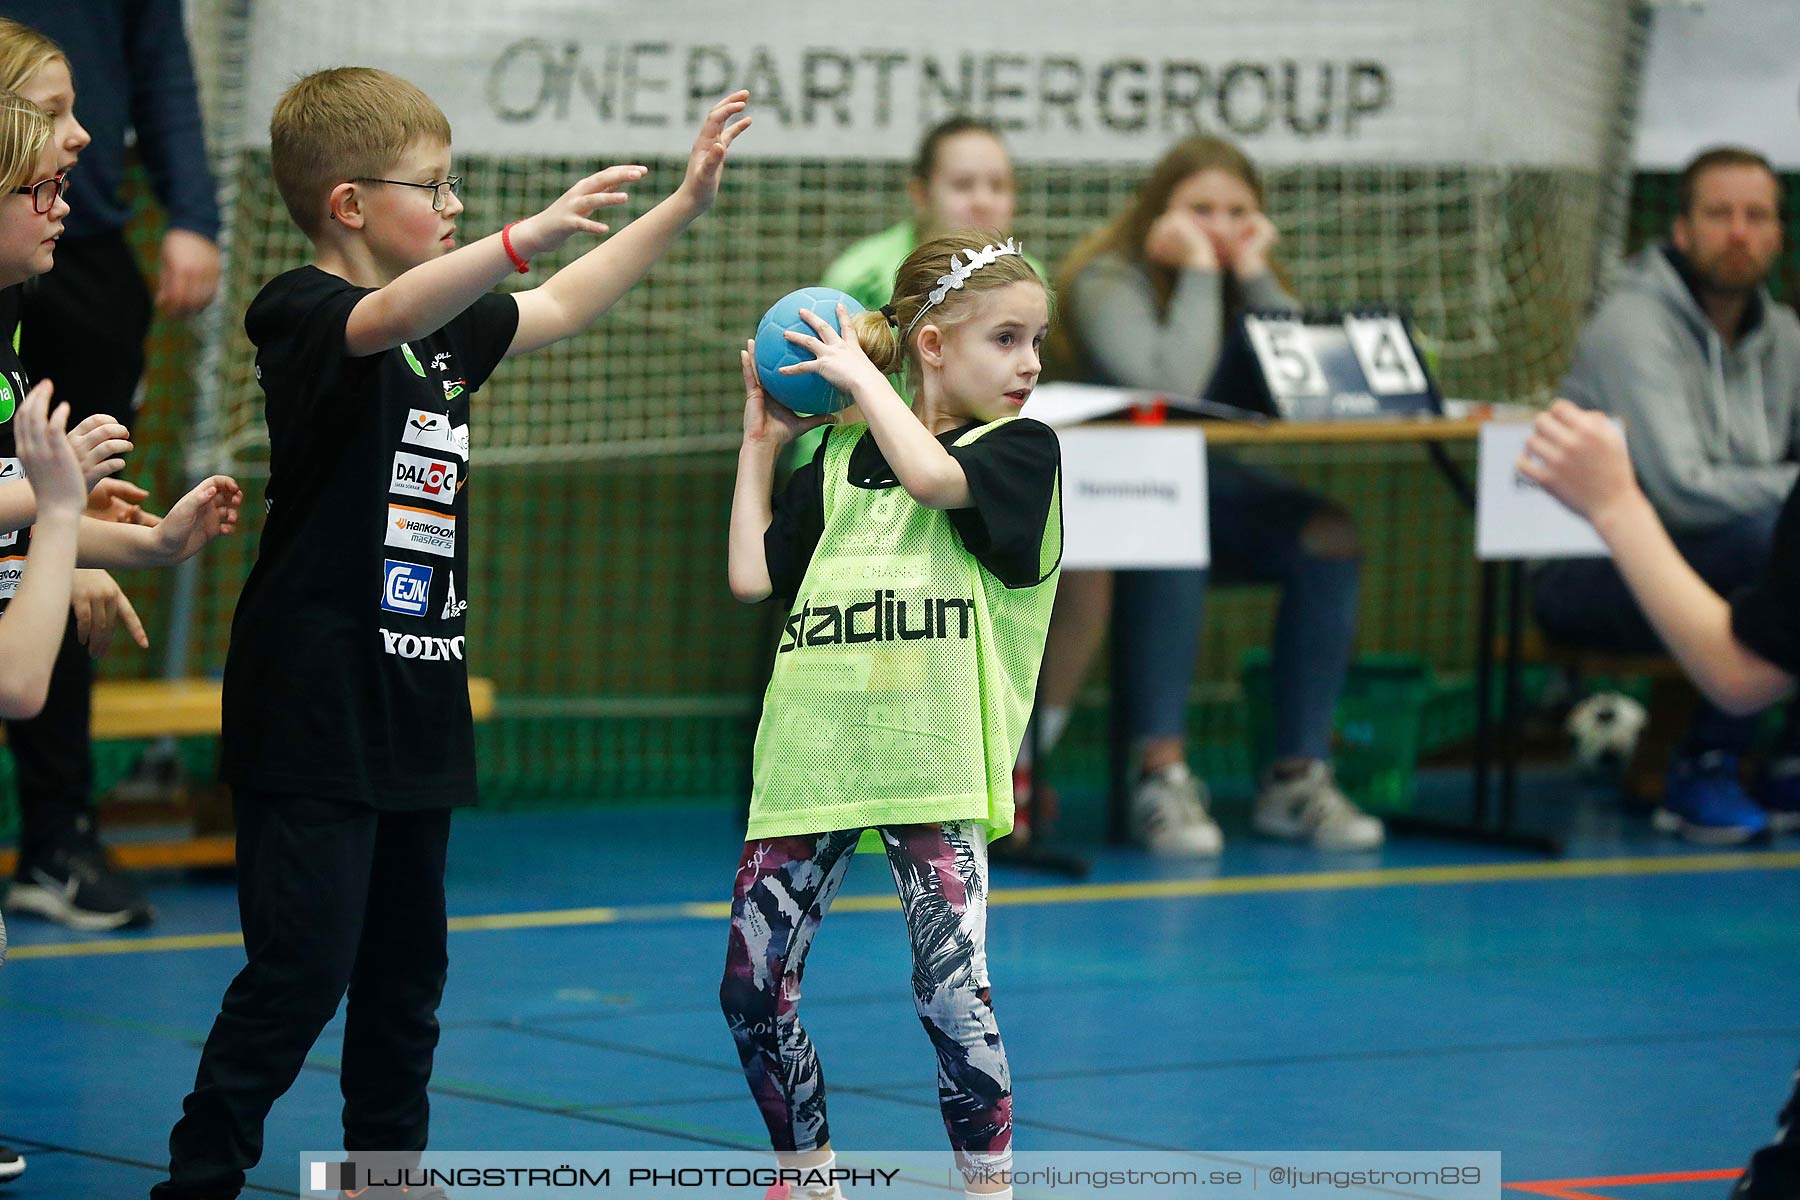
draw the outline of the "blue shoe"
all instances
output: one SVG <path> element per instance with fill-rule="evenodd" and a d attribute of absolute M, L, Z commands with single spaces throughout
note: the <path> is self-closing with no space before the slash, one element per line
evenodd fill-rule
<path fill-rule="evenodd" d="M 1800 756 L 1790 755 L 1771 759 L 1765 766 L 1759 781 L 1756 798 L 1765 810 L 1772 832 L 1779 834 L 1800 831 Z"/>
<path fill-rule="evenodd" d="M 1676 756 L 1668 768 L 1663 804 L 1652 817 L 1655 827 L 1662 832 L 1677 833 L 1690 842 L 1713 846 L 1738 844 L 1769 835 L 1769 820 L 1763 809 L 1750 799 L 1741 782 L 1738 755 L 1723 751 L 1712 751 L 1696 756 Z"/>

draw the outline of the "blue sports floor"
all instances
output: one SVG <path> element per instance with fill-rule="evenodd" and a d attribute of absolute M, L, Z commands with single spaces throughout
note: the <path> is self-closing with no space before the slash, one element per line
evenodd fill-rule
<path fill-rule="evenodd" d="M 1740 852 L 1698 854 L 1557 778 L 1533 779 L 1534 804 L 1573 833 L 1569 854 L 1559 862 L 1439 841 L 1397 838 L 1379 855 L 1327 857 L 1255 840 L 1226 808 L 1227 854 L 1217 865 L 1164 864 L 1123 848 L 1097 851 L 1093 876 L 1081 884 L 1001 866 L 995 872 L 989 955 L 995 1000 L 1013 1069 L 1020 1148 L 1337 1149 L 1501 1150 L 1511 1194 L 1643 1200 L 1720 1199 L 1750 1151 L 1770 1134 L 1800 1051 L 1800 838 Z M 458 816 L 450 860 L 451 968 L 433 1093 L 433 1146 L 440 1149 L 576 1151 L 766 1146 L 715 1000 L 726 937 L 723 909 L 742 829 L 730 810 L 697 807 Z M 241 963 L 231 882 L 149 877 L 162 920 L 144 935 L 88 937 L 20 919 L 0 986 L 0 1141 L 27 1152 L 30 1170 L 0 1198 L 141 1197 L 160 1175 L 168 1136 L 223 989 Z M 892 1150 L 941 1148 L 932 1055 L 911 1009 L 905 939 L 884 862 L 860 859 L 813 952 L 802 1010 L 826 1066 L 835 1144 Z M 337 1144 L 336 1025 L 271 1119 L 266 1154 L 246 1194 L 293 1194 L 296 1154 Z"/>

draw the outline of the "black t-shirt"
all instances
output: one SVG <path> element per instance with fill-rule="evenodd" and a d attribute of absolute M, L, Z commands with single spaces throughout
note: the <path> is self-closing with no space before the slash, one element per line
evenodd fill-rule
<path fill-rule="evenodd" d="M 29 381 L 14 345 L 14 336 L 18 327 L 20 286 L 0 290 L 0 483 L 24 479 L 16 450 L 13 419 L 27 392 Z M 29 528 L 13 531 L 0 532 L 0 612 L 8 605 L 20 582 L 29 545 Z"/>
<path fill-rule="evenodd" d="M 973 505 L 945 511 L 962 544 L 984 568 L 1008 588 L 1030 587 L 1042 582 L 1041 545 L 1055 491 L 1061 451 L 1054 430 L 1037 420 L 1019 417 L 962 447 L 951 444 L 976 426 L 972 423 L 936 436 L 966 473 Z M 795 470 L 786 487 L 774 497 L 771 525 L 765 535 L 765 554 L 774 596 L 788 600 L 796 596 L 823 531 L 824 509 L 822 468 L 827 441 L 822 441 L 812 460 Z M 846 481 L 858 487 L 876 491 L 900 485 L 872 433 L 862 438 L 850 455 Z"/>
<path fill-rule="evenodd" d="M 1768 565 L 1761 579 L 1735 597 L 1732 606 L 1732 630 L 1737 639 L 1762 657 L 1791 674 L 1800 675 L 1800 486 L 1796 486 L 1786 501 L 1776 528 Z"/>
<path fill-rule="evenodd" d="M 475 798 L 475 767 L 464 636 L 469 594 L 469 399 L 504 356 L 517 328 L 517 304 L 512 298 L 490 294 L 426 338 L 375 355 L 351 358 L 344 345 L 347 316 L 369 290 L 310 266 L 284 273 L 265 286 L 245 316 L 270 433 L 271 461 L 259 555 L 236 608 L 224 679 L 223 774 L 233 784 L 276 791 L 305 791 L 397 810 L 469 805 Z"/>

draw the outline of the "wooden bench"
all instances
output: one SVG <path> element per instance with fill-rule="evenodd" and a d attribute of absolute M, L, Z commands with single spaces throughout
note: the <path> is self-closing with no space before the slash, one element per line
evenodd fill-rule
<path fill-rule="evenodd" d="M 219 736 L 221 724 L 221 683 L 213 679 L 183 679 L 175 680 L 103 680 L 94 686 L 90 735 L 97 741 Z M 234 862 L 234 838 L 228 834 L 214 834 L 169 841 L 119 843 L 109 849 L 119 866 L 129 869 L 158 869 L 231 866 Z M 491 719 L 495 706 L 495 688 L 492 679 L 470 678 L 469 689 L 472 712 L 477 723 Z M 15 851 L 0 851 L 0 872 L 9 876 L 15 865 Z"/>

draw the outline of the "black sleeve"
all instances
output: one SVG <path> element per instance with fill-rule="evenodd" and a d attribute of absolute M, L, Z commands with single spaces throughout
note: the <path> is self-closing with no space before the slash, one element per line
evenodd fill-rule
<path fill-rule="evenodd" d="M 347 319 L 359 301 L 374 289 L 358 287 L 335 275 L 309 267 L 285 273 L 266 285 L 250 306 L 245 318 L 246 333 L 256 348 L 258 371 L 267 369 L 324 380 L 332 377 L 356 361 L 347 354 L 346 337 Z"/>
<path fill-rule="evenodd" d="M 519 315 L 517 300 L 512 295 L 491 293 L 485 295 L 451 321 L 447 331 L 456 346 L 460 366 L 471 389 L 478 389 L 504 359 L 517 331 Z"/>
<path fill-rule="evenodd" d="M 1044 580 L 1059 563 L 1061 546 L 1059 478 L 1061 449 L 1053 429 L 1037 420 L 1021 418 L 1009 422 L 966 445 L 947 448 L 966 474 L 974 505 L 948 511 L 948 517 L 969 552 L 1008 588 L 1032 587 Z"/>
<path fill-rule="evenodd" d="M 1777 524 L 1769 562 L 1761 579 L 1733 598 L 1731 628 L 1737 639 L 1759 655 L 1791 674 L 1800 675 L 1800 485 L 1790 493 Z"/>
<path fill-rule="evenodd" d="M 822 534 L 824 519 L 822 470 L 828 435 L 821 441 L 812 459 L 794 470 L 785 487 L 775 495 L 772 508 L 772 521 L 764 536 L 765 557 L 774 596 L 784 600 L 795 598 Z"/>

